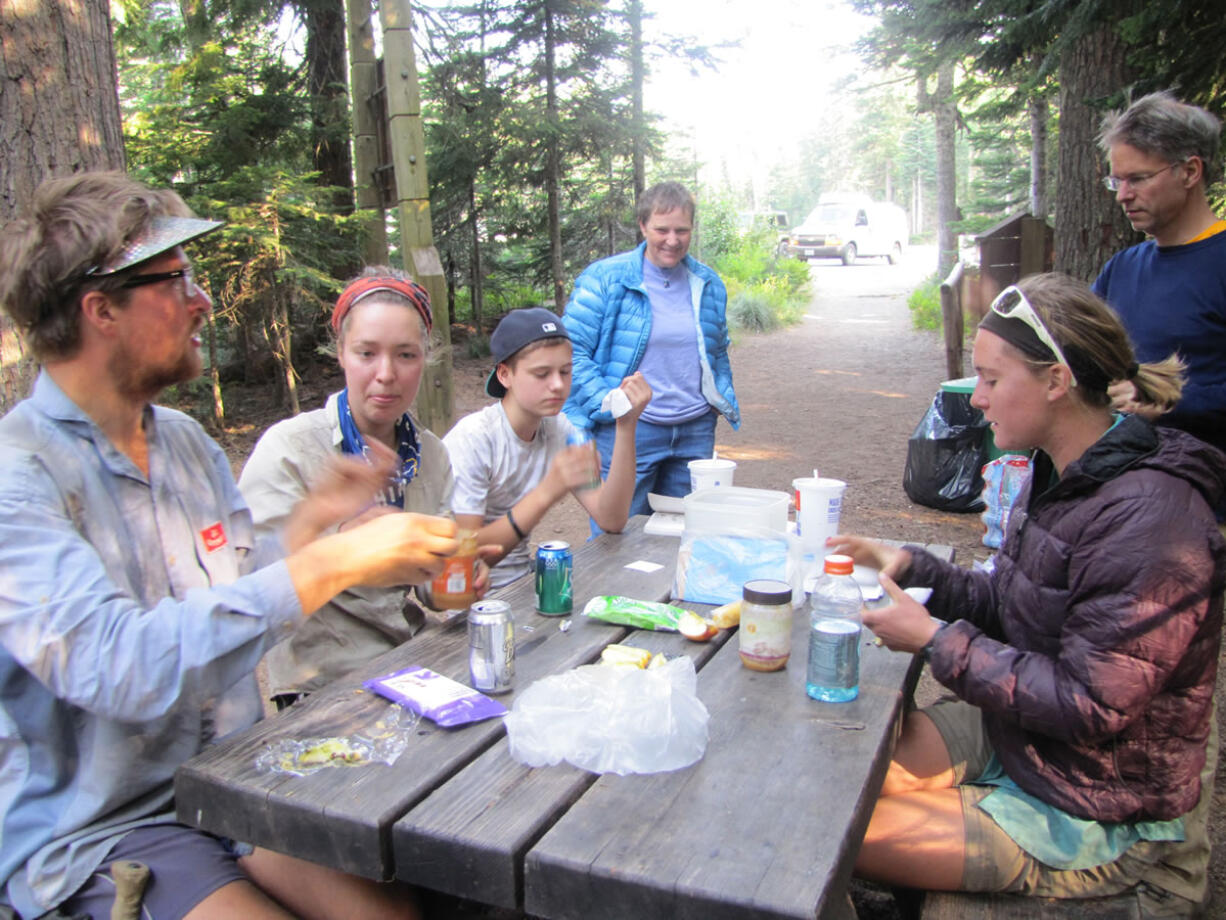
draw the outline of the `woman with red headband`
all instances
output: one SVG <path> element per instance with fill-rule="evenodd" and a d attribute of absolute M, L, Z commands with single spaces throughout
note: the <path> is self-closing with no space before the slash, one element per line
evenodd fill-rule
<path fill-rule="evenodd" d="M 276 423 L 261 436 L 245 466 L 238 484 L 251 509 L 258 530 L 281 532 L 293 507 L 322 476 L 336 475 L 331 461 L 339 454 L 396 456 L 395 473 L 379 502 L 339 528 L 357 525 L 372 516 L 401 510 L 436 515 L 449 515 L 454 481 L 447 452 L 438 438 L 415 421 L 410 413 L 429 357 L 432 316 L 428 292 L 402 272 L 386 267 L 370 267 L 345 287 L 333 311 L 331 325 L 336 338 L 337 359 L 345 375 L 345 388 L 329 397 L 324 407 Z M 266 659 L 274 699 L 280 708 L 410 638 L 425 622 L 424 614 L 406 587 L 397 589 L 357 587 L 342 592 L 269 653 Z"/>

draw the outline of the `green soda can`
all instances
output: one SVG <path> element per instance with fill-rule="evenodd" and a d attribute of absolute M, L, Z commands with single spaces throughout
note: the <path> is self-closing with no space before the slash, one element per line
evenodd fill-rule
<path fill-rule="evenodd" d="M 535 570 L 535 584 L 538 612 L 544 615 L 562 616 L 571 614 L 573 609 L 572 576 L 573 559 L 569 544 L 563 541 L 550 541 L 540 545 L 537 552 Z"/>

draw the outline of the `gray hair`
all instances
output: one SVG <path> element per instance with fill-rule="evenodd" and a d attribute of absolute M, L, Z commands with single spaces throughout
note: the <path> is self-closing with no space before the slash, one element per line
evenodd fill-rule
<path fill-rule="evenodd" d="M 1172 163 L 1180 163 L 1196 155 L 1202 162 L 1207 186 L 1216 176 L 1216 162 L 1221 140 L 1221 125 L 1217 118 L 1200 107 L 1180 102 L 1167 90 L 1146 95 L 1130 104 L 1126 110 L 1111 112 L 1103 119 L 1099 136 L 1099 147 L 1106 152 L 1119 143 L 1126 144 L 1146 154 L 1160 157 Z"/>
<path fill-rule="evenodd" d="M 636 205 L 636 214 L 639 224 L 645 224 L 656 213 L 664 213 L 677 209 L 685 211 L 692 222 L 695 215 L 695 200 L 689 191 L 679 182 L 660 182 L 644 190 Z"/>

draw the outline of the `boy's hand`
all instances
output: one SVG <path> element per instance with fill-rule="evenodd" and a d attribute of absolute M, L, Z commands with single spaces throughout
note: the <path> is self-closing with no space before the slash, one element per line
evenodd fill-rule
<path fill-rule="evenodd" d="M 601 480 L 599 460 L 594 441 L 583 444 L 568 446 L 555 455 L 550 465 L 549 476 L 560 485 L 559 498 L 567 492 L 591 487 L 594 483 L 598 486 Z"/>
<path fill-rule="evenodd" d="M 623 379 L 620 385 L 630 402 L 631 410 L 619 418 L 619 422 L 623 420 L 636 421 L 649 403 L 653 396 L 653 392 L 649 384 L 640 372 L 635 373 Z"/>

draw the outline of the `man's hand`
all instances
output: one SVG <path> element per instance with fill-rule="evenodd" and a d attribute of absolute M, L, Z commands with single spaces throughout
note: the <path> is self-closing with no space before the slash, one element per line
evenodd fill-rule
<path fill-rule="evenodd" d="M 293 552 L 334 526 L 356 526 L 373 516 L 389 513 L 379 506 L 373 506 L 374 499 L 387 485 L 399 461 L 395 452 L 381 443 L 371 442 L 367 458 L 344 455 L 329 457 L 306 497 L 295 506 L 286 524 L 284 539 L 288 551 Z"/>
<path fill-rule="evenodd" d="M 413 513 L 398 512 L 378 516 L 338 536 L 346 540 L 350 560 L 361 574 L 355 584 L 386 587 L 422 583 L 430 580 L 442 571 L 446 558 L 455 554 L 460 547 L 455 537 L 457 528 L 455 522 L 449 519 Z"/>
<path fill-rule="evenodd" d="M 887 575 L 883 573 L 879 579 L 883 588 L 893 603 L 885 608 L 861 608 L 862 622 L 881 639 L 885 646 L 894 651 L 914 653 L 921 651 L 936 632 L 940 624 L 931 617 L 926 608 L 914 600 Z"/>
<path fill-rule="evenodd" d="M 620 387 L 625 393 L 631 404 L 631 409 L 616 421 L 620 422 L 627 420 L 635 423 L 653 397 L 653 392 L 649 384 L 640 372 L 636 372 L 622 380 Z"/>

